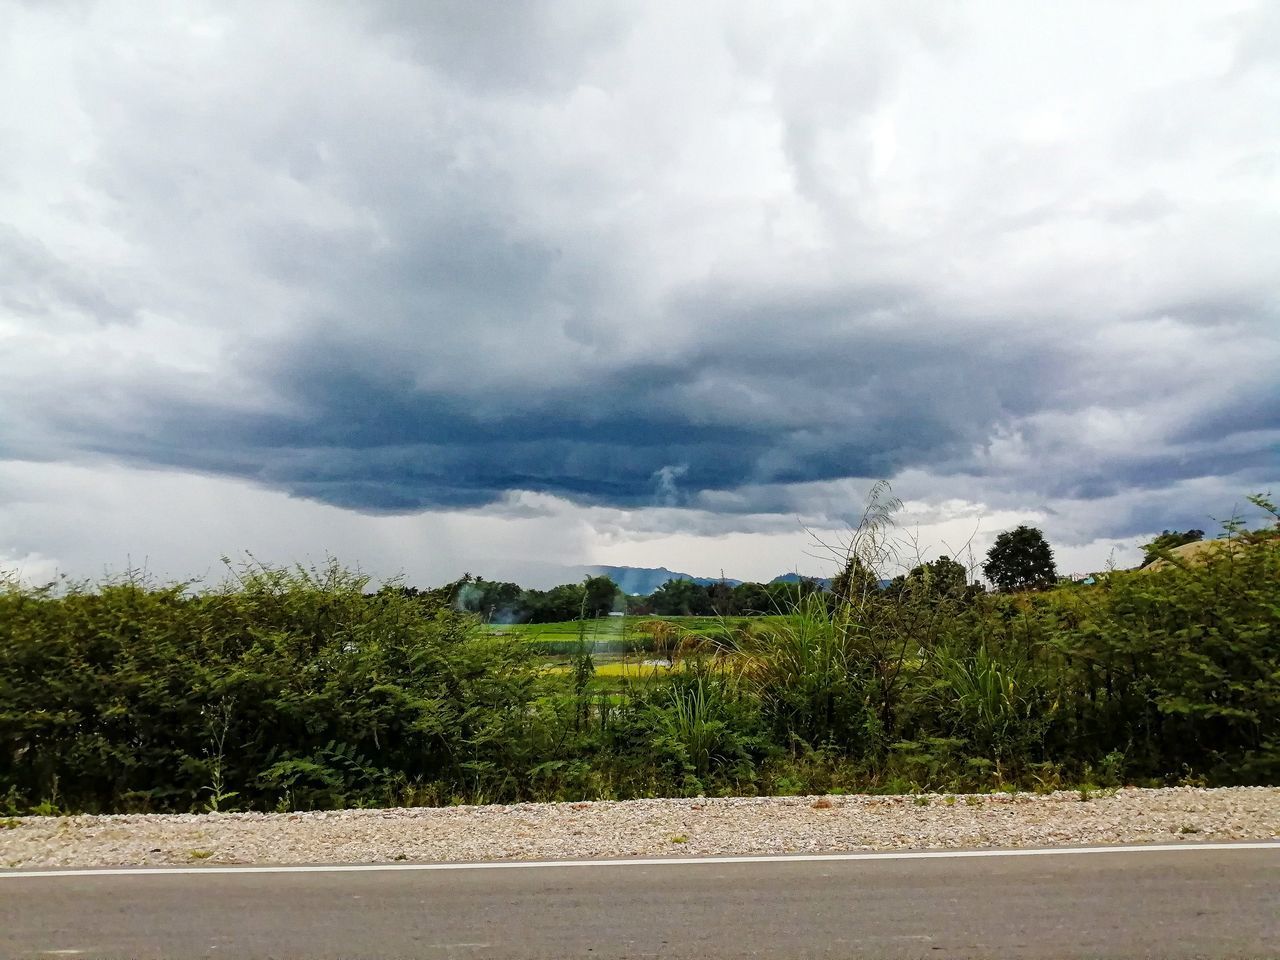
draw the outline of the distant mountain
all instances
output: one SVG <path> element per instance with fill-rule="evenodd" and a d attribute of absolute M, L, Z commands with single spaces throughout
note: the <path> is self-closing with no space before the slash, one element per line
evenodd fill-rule
<path fill-rule="evenodd" d="M 722 582 L 721 578 L 705 578 L 670 570 L 664 567 L 650 568 L 600 565 L 579 568 L 583 575 L 605 575 L 613 579 L 624 593 L 631 595 L 648 595 L 670 580 L 688 580 L 703 586 L 708 586 Z M 743 582 L 736 579 L 724 578 L 723 582 L 732 587 Z"/>
<path fill-rule="evenodd" d="M 573 568 L 580 577 L 584 575 L 608 575 L 628 595 L 648 595 L 670 580 L 687 580 L 703 586 L 710 586 L 722 582 L 731 587 L 736 587 L 745 581 L 726 577 L 700 577 L 662 567 L 650 568 L 600 565 L 587 567 Z M 768 582 L 794 584 L 807 580 L 815 581 L 825 590 L 831 590 L 832 578 L 809 577 L 793 572 L 777 576 Z"/>
<path fill-rule="evenodd" d="M 572 565 L 542 564 L 517 570 L 510 569 L 502 570 L 500 576 L 488 579 L 510 579 L 525 588 L 546 590 L 565 583 L 580 583 L 585 577 L 605 575 L 611 578 L 626 595 L 647 596 L 672 579 L 688 581 L 707 587 L 723 582 L 730 587 L 736 587 L 747 581 L 726 577 L 700 577 L 662 567 L 643 567 L 604 565 Z M 808 576 L 793 571 L 778 575 L 768 582 L 772 584 L 797 584 L 804 580 L 816 582 L 824 591 L 831 591 L 833 578 Z M 884 578 L 878 582 L 881 589 L 887 588 L 891 581 Z"/>

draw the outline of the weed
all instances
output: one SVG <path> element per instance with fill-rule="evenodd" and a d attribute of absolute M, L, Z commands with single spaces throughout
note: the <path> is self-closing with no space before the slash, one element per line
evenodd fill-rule
<path fill-rule="evenodd" d="M 201 849 L 194 849 L 189 852 L 189 857 L 194 860 L 202 860 L 210 858 L 214 855 L 214 851 Z"/>
<path fill-rule="evenodd" d="M 984 802 L 981 796 L 973 795 L 966 795 L 964 803 L 968 806 L 973 807 L 982 806 Z"/>
<path fill-rule="evenodd" d="M 1118 787 L 1122 785 L 1124 779 L 1125 755 L 1122 751 L 1116 750 L 1107 754 L 1100 763 L 1097 770 L 1097 778 L 1100 783 L 1109 787 Z"/>
<path fill-rule="evenodd" d="M 216 706 L 202 710 L 206 717 L 209 735 L 209 746 L 206 751 L 210 775 L 210 783 L 202 789 L 210 795 L 207 804 L 207 812 L 218 812 L 223 803 L 238 796 L 238 792 L 225 790 L 225 756 L 226 738 L 234 716 L 234 699 L 223 698 Z"/>
<path fill-rule="evenodd" d="M 679 834 L 671 837 L 670 842 L 674 844 L 683 844 L 687 843 L 689 838 L 685 835 Z"/>
<path fill-rule="evenodd" d="M 919 807 L 926 807 L 930 805 L 931 801 L 930 796 L 922 794 L 914 795 L 914 804 Z"/>
<path fill-rule="evenodd" d="M 5 818 L 0 820 L 0 829 L 17 829 L 20 825 L 20 821 L 15 818 Z"/>
<path fill-rule="evenodd" d="M 957 800 L 956 796 L 952 795 L 946 795 L 943 799 L 943 803 L 947 806 L 953 806 L 956 804 Z"/>
<path fill-rule="evenodd" d="M 783 775 L 775 780 L 773 786 L 773 793 L 778 796 L 795 796 L 799 795 L 805 791 L 805 784 L 793 775 Z"/>

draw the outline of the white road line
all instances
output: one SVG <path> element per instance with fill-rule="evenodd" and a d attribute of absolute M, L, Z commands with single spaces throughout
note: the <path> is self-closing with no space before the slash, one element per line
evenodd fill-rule
<path fill-rule="evenodd" d="M 349 873 L 549 868 L 644 867 L 745 864 L 963 859 L 1041 856 L 1069 856 L 1126 853 L 1179 853 L 1272 850 L 1280 852 L 1280 841 L 1263 842 L 1172 844 L 1051 848 L 913 851 L 817 854 L 746 855 L 715 857 L 601 859 L 577 860 L 362 864 L 97 868 L 0 871 L 0 880 L 72 877 L 276 874 L 301 873 Z"/>

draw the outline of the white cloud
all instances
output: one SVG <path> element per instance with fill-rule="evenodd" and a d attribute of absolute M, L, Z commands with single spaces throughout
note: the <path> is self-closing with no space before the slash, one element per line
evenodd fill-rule
<path fill-rule="evenodd" d="M 154 553 L 176 577 L 203 570 L 236 537 L 287 560 L 326 549 L 440 577 L 489 563 L 642 562 L 758 576 L 802 562 L 800 519 L 830 531 L 853 515 L 872 477 L 889 475 L 940 541 L 981 515 L 984 526 L 1038 517 L 1076 566 L 1098 567 L 1113 544 L 1182 524 L 1280 478 L 1274 452 L 1280 432 L 1280 133 L 1259 118 L 1280 115 L 1276 17 L 1266 2 L 1045 5 L 868 3 L 590 5 L 540 2 L 498 12 L 468 4 L 0 3 L 0 227 L 0 450 L 10 486 L 0 488 L 0 555 L 38 570 L 54 561 L 87 570 Z M 129 489 L 144 489 L 172 524 L 156 525 L 127 505 Z M 68 509 L 12 492 L 65 487 Z"/>

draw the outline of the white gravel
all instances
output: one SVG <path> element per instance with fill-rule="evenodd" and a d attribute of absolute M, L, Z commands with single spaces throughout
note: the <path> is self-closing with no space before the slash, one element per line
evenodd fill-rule
<path fill-rule="evenodd" d="M 249 813 L 0 818 L 0 866 L 10 868 L 184 864 L 217 864 L 421 862 L 803 852 L 1280 839 L 1280 788 L 1172 789 L 1128 789 L 1082 798 L 1079 793 L 947 796 L 854 796 L 767 798 L 666 799 L 606 802 L 338 811 L 288 814 Z"/>

